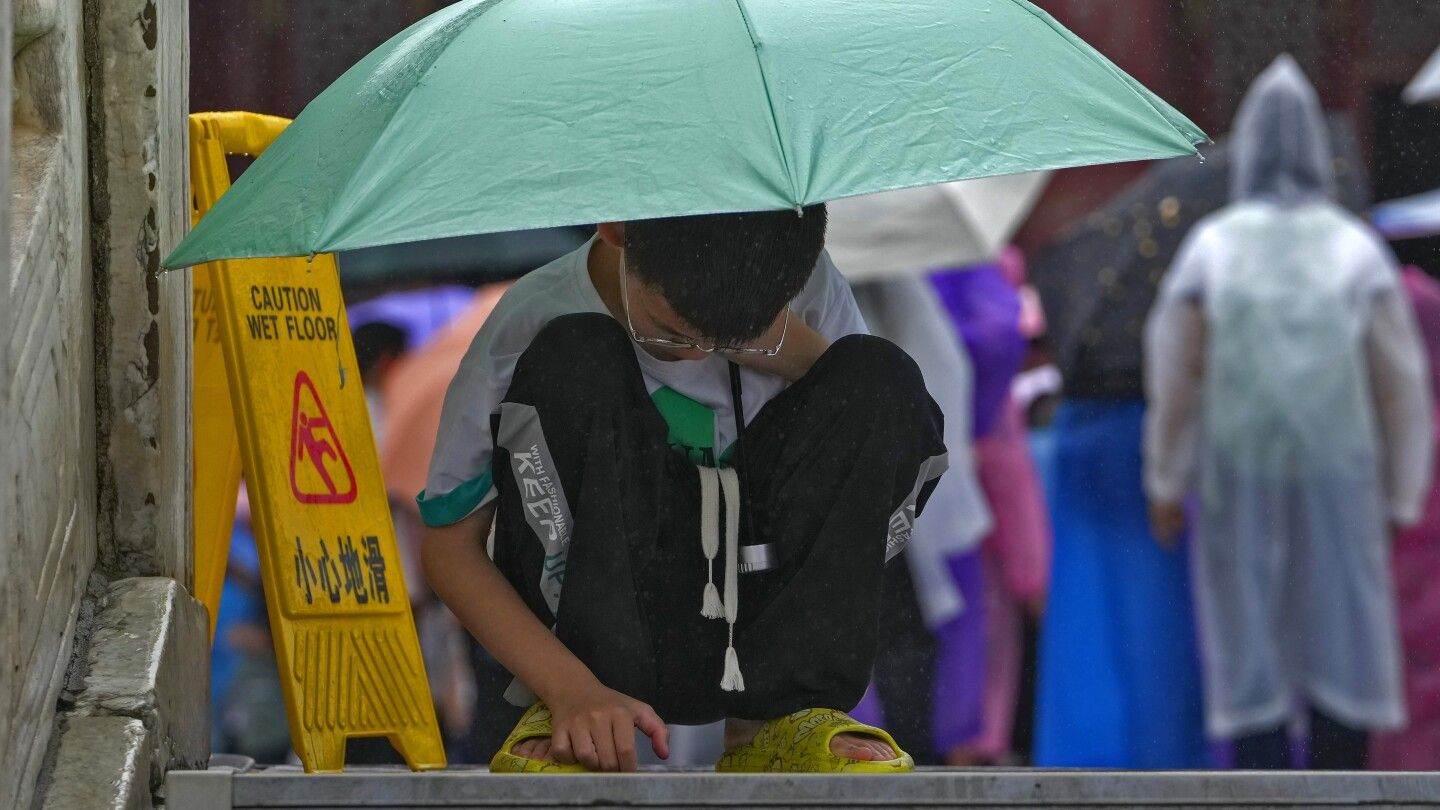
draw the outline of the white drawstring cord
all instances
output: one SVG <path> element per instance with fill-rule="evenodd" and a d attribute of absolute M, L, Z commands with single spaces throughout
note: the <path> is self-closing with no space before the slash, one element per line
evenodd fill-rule
<path fill-rule="evenodd" d="M 724 617 L 724 608 L 721 602 L 720 595 L 714 583 L 713 570 L 714 562 L 719 550 L 719 516 L 720 479 L 718 470 L 700 465 L 697 469 L 699 474 L 701 497 L 701 531 L 702 545 L 707 567 L 707 581 L 702 600 L 701 616 L 711 619 L 719 619 Z"/>
<path fill-rule="evenodd" d="M 725 657 L 721 686 L 723 691 L 744 691 L 745 687 L 734 644 L 734 628 L 738 613 L 738 575 L 740 502 L 739 476 L 733 468 L 719 469 L 719 479 L 723 490 L 726 507 L 725 531 L 726 537 L 725 584 L 724 615 L 728 625 L 728 644 Z"/>
<path fill-rule="evenodd" d="M 741 502 L 738 476 L 735 470 L 727 468 L 721 469 L 698 466 L 701 496 L 701 540 L 707 568 L 707 583 L 705 587 L 701 612 L 705 618 L 724 619 L 728 626 L 728 638 L 721 684 L 722 691 L 744 691 L 744 682 L 734 644 L 734 627 L 738 613 L 739 534 Z M 724 566 L 725 578 L 723 603 L 714 581 L 714 562 L 719 552 L 720 504 L 724 500 L 725 555 Z"/>

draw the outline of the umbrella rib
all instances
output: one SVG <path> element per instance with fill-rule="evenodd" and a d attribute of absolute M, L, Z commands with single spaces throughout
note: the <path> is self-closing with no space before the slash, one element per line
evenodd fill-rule
<path fill-rule="evenodd" d="M 798 209 L 803 204 L 797 186 L 789 155 L 784 143 L 775 109 L 773 97 L 763 62 L 760 56 L 760 45 L 744 0 L 735 0 L 735 4 L 740 14 L 755 55 L 756 64 L 764 94 L 767 108 L 780 159 L 790 187 L 791 201 Z"/>

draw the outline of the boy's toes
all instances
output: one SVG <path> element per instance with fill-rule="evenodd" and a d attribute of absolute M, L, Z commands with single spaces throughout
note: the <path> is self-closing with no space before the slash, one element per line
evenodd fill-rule
<path fill-rule="evenodd" d="M 550 751 L 550 738 L 527 739 L 518 743 L 512 748 L 512 753 L 523 758 L 535 760 L 548 760 Z"/>
<path fill-rule="evenodd" d="M 831 751 L 837 755 L 844 758 L 865 761 L 887 761 L 896 758 L 896 754 L 889 745 L 871 736 L 851 733 L 843 733 L 835 736 L 831 743 Z"/>

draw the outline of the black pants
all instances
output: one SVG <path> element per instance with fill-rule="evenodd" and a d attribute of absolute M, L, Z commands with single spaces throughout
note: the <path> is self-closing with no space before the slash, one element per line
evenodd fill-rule
<path fill-rule="evenodd" d="M 908 563 L 902 554 L 887 568 L 882 603 L 887 631 L 881 640 L 873 675 L 876 694 L 883 710 L 887 730 L 920 767 L 944 765 L 935 749 L 933 724 L 937 644 L 935 637 L 925 625 Z"/>
<path fill-rule="evenodd" d="M 1312 708 L 1310 712 L 1310 768 L 1320 770 L 1367 770 L 1369 735 L 1365 731 L 1348 727 Z M 1286 729 L 1282 727 L 1238 738 L 1235 742 L 1236 767 L 1241 769 L 1262 770 L 1277 770 L 1293 768 L 1290 741 Z"/>
<path fill-rule="evenodd" d="M 865 691 L 877 647 L 886 541 L 892 514 L 914 494 L 924 462 L 943 453 L 942 418 L 912 360 L 892 343 L 858 335 L 837 340 L 804 377 L 767 403 L 744 430 L 740 474 L 750 515 L 741 521 L 741 544 L 773 543 L 779 564 L 767 571 L 740 574 L 736 644 L 746 690 L 728 693 L 719 688 L 727 642 L 726 623 L 699 615 L 707 571 L 700 538 L 698 474 L 692 462 L 667 444 L 667 426 L 646 390 L 630 339 L 612 318 L 588 314 L 561 317 L 545 327 L 520 357 L 505 402 L 533 408 L 569 511 L 571 534 L 558 613 L 552 617 L 540 585 L 548 560 L 528 514 L 537 505 L 525 497 L 537 485 L 517 479 L 510 452 L 497 446 L 493 470 L 499 494 L 495 562 L 536 614 L 606 685 L 652 705 L 670 723 L 703 723 L 726 717 L 764 719 L 809 707 L 852 708 Z M 933 487 L 933 480 L 920 489 L 917 510 Z"/>

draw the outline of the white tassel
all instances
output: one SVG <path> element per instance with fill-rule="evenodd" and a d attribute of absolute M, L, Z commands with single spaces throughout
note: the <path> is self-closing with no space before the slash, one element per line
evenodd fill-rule
<path fill-rule="evenodd" d="M 740 670 L 737 653 L 733 646 L 728 646 L 725 654 L 724 669 L 721 684 L 722 691 L 736 692 L 745 690 L 744 680 Z"/>
<path fill-rule="evenodd" d="M 724 608 L 719 591 L 714 582 L 710 581 L 705 586 L 701 613 L 704 618 L 711 619 L 721 619 L 725 617 Z"/>
<path fill-rule="evenodd" d="M 719 471 L 719 480 L 725 500 L 726 511 L 724 616 L 728 624 L 729 637 L 721 684 L 722 690 L 733 692 L 744 691 L 745 687 L 734 645 L 734 626 L 738 616 L 738 562 L 740 503 L 740 492 L 737 472 L 733 469 L 727 468 Z"/>
<path fill-rule="evenodd" d="M 724 607 L 714 581 L 713 570 L 714 562 L 719 550 L 720 490 L 719 472 L 713 468 L 697 467 L 701 494 L 701 525 L 702 549 L 707 562 L 707 582 L 702 599 L 701 616 L 708 619 L 719 619 L 724 617 Z"/>

